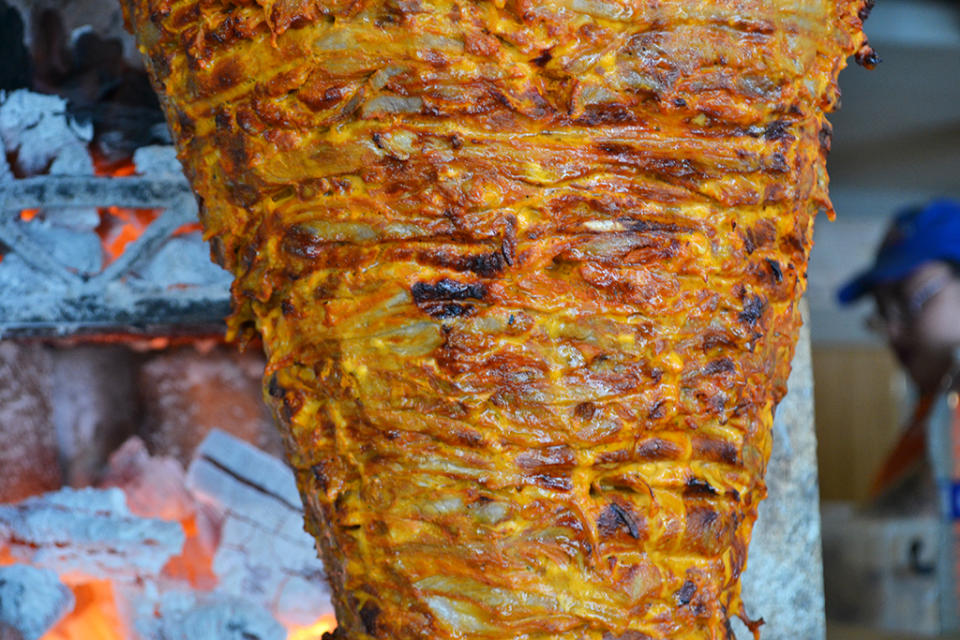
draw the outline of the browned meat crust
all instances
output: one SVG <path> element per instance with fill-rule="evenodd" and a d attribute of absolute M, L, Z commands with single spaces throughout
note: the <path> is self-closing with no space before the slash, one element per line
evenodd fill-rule
<path fill-rule="evenodd" d="M 354 639 L 623 640 L 728 638 L 728 616 L 742 613 L 738 582 L 763 485 L 773 410 L 785 391 L 815 213 L 829 208 L 825 163 L 831 132 L 823 114 L 837 101 L 836 76 L 850 54 L 871 55 L 861 32 L 861 0 L 126 0 L 196 194 L 216 258 L 235 274 L 233 332 L 260 331 L 270 359 L 264 387 L 284 430 L 314 533 L 330 573 L 342 635 Z"/>

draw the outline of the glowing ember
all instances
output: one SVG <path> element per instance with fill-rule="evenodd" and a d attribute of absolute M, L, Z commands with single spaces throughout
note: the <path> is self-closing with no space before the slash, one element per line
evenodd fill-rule
<path fill-rule="evenodd" d="M 181 554 L 171 559 L 164 568 L 163 573 L 169 577 L 186 581 L 195 588 L 202 589 L 213 589 L 216 585 L 217 580 L 213 570 L 214 546 L 213 541 L 205 539 L 198 528 L 196 516 L 180 521 L 187 537 Z"/>
<path fill-rule="evenodd" d="M 128 245 L 137 239 L 145 230 L 159 215 L 159 211 L 155 209 L 130 209 L 112 206 L 98 209 L 101 217 L 101 224 L 97 227 L 97 231 L 101 238 L 105 252 L 105 264 L 109 264 L 123 254 Z"/>
<path fill-rule="evenodd" d="M 307 627 L 295 628 L 290 630 L 286 640 L 320 640 L 324 633 L 331 632 L 337 627 L 335 616 L 323 616 L 315 623 Z"/>
<path fill-rule="evenodd" d="M 230 624 L 257 631 L 252 636 L 273 640 L 319 640 L 337 627 L 324 586 L 315 584 L 323 572 L 307 534 L 300 542 L 284 523 L 296 514 L 275 492 L 293 491 L 293 474 L 276 459 L 219 431 L 205 440 L 188 472 L 173 458 L 149 455 L 142 441 L 132 438 L 112 455 L 99 489 L 63 490 L 24 502 L 24 512 L 40 523 L 46 502 L 59 506 L 54 515 L 63 519 L 62 509 L 74 509 L 83 527 L 77 530 L 77 548 L 63 536 L 48 544 L 42 536 L 34 545 L 32 538 L 0 537 L 0 566 L 46 558 L 47 568 L 59 574 L 58 594 L 65 599 L 67 587 L 74 594 L 75 608 L 60 619 L 70 605 L 66 599 L 44 625 L 56 624 L 40 640 L 128 640 L 135 637 L 202 637 L 195 630 L 222 623 L 227 612 Z M 155 535 L 143 538 L 167 550 L 153 566 L 137 557 L 144 545 L 127 547 L 111 538 L 114 528 L 138 532 L 148 524 Z M 261 471 L 259 489 L 241 483 L 242 463 Z M 74 532 L 74 522 L 67 517 L 57 525 L 57 532 Z M 212 476 L 202 472 L 215 459 L 221 472 Z M 169 529 L 183 532 L 171 547 Z M 90 529 L 104 533 L 88 539 L 84 533 Z M 13 533 L 20 521 L 8 515 Z M 270 461 L 277 463 L 272 476 L 268 470 Z M 123 508 L 112 504 L 122 497 Z M 106 530 L 100 518 L 109 519 Z M 271 574 L 271 563 L 280 567 Z"/>
<path fill-rule="evenodd" d="M 118 612 L 111 581 L 102 580 L 77 585 L 70 587 L 76 599 L 75 609 L 49 632 L 43 636 L 40 640 L 75 640 L 86 639 L 109 640 L 124 640 L 128 635 Z"/>
<path fill-rule="evenodd" d="M 122 255 L 127 246 L 138 238 L 144 231 L 158 216 L 160 211 L 156 209 L 133 209 L 112 206 L 98 209 L 102 223 L 96 228 L 104 246 L 104 267 Z M 96 176 L 123 177 L 133 175 L 137 169 L 131 160 L 109 163 L 97 153 L 92 153 Z"/>

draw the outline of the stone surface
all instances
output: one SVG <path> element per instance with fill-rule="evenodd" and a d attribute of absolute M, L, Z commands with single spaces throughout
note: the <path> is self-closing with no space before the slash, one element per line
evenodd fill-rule
<path fill-rule="evenodd" d="M 38 640 L 64 616 L 73 609 L 75 601 L 73 594 L 68 587 L 64 585 L 53 571 L 40 569 L 25 565 L 11 565 L 0 568 L 0 624 L 5 624 L 24 640 Z"/>
<path fill-rule="evenodd" d="M 0 404 L 0 502 L 17 501 L 32 495 L 60 487 L 61 476 L 57 455 L 57 444 L 49 401 L 51 360 L 49 351 L 40 345 L 5 341 L 0 344 Z"/>
<path fill-rule="evenodd" d="M 742 580 L 744 602 L 750 617 L 765 619 L 761 632 L 762 640 L 824 640 L 825 628 L 818 483 L 813 406 L 813 387 L 809 331 L 805 322 L 796 350 L 787 395 L 778 407 L 774 424 L 773 449 L 766 477 L 769 490 L 768 498 L 762 503 L 749 552 L 748 566 Z M 750 638 L 750 634 L 737 619 L 733 624 L 738 638 Z"/>
<path fill-rule="evenodd" d="M 851 503 L 830 502 L 822 505 L 825 590 L 827 598 L 827 613 L 831 621 L 862 625 L 889 632 L 915 633 L 933 636 L 949 629 L 949 616 L 940 615 L 941 578 L 952 573 L 950 553 L 943 553 L 945 538 L 938 513 L 911 513 L 871 512 L 857 508 Z"/>

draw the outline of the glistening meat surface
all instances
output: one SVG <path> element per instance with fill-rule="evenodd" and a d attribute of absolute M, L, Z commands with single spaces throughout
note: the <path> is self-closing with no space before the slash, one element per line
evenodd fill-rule
<path fill-rule="evenodd" d="M 728 617 L 743 614 L 739 585 L 769 454 L 773 408 L 785 392 L 815 213 L 829 209 L 825 163 L 831 132 L 823 114 L 837 103 L 836 77 L 849 55 L 872 58 L 861 29 L 864 0 L 125 0 L 201 208 L 215 258 L 235 274 L 233 334 L 261 333 L 269 358 L 265 381 L 333 587 L 341 638 L 388 640 L 718 640 L 730 637 Z"/>

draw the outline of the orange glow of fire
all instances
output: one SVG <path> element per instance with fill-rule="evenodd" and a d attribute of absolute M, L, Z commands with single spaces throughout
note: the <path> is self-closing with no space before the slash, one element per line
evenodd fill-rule
<path fill-rule="evenodd" d="M 317 622 L 307 627 L 290 629 L 286 640 L 320 640 L 324 633 L 331 632 L 337 627 L 335 616 L 329 615 L 321 617 Z"/>
<path fill-rule="evenodd" d="M 130 244 L 135 241 L 160 214 L 160 209 L 136 209 L 111 206 L 97 209 L 101 220 L 97 230 L 101 239 L 104 255 L 103 266 L 105 267 L 121 256 Z M 111 161 L 91 149 L 91 157 L 93 161 L 95 176 L 126 177 L 136 174 L 136 168 L 132 160 Z M 184 224 L 174 232 L 174 236 L 200 231 L 201 227 L 199 222 Z M 41 209 L 23 209 L 20 213 L 21 219 L 26 222 L 33 220 Z"/>
<path fill-rule="evenodd" d="M 127 246 L 138 238 L 159 214 L 159 210 L 153 209 L 131 209 L 112 206 L 99 209 L 101 224 L 97 227 L 105 252 L 106 265 L 115 260 L 126 250 Z"/>
<path fill-rule="evenodd" d="M 75 576 L 69 583 L 77 604 L 72 611 L 39 640 L 127 640 L 131 635 L 128 623 L 120 612 L 112 581 L 91 578 L 86 581 Z M 194 516 L 180 521 L 187 536 L 183 552 L 164 567 L 163 575 L 168 578 L 183 580 L 196 589 L 211 590 L 216 587 L 216 577 L 212 569 L 214 549 L 210 541 L 204 538 Z M 324 615 L 308 626 L 288 626 L 287 640 L 321 640 L 324 634 L 333 631 L 337 625 L 334 615 Z M 10 554 L 8 549 L 0 546 L 0 566 L 23 561 Z"/>
<path fill-rule="evenodd" d="M 128 246 L 140 236 L 153 220 L 157 218 L 160 212 L 156 209 L 134 209 L 112 206 L 98 209 L 102 223 L 97 228 L 104 250 L 104 267 L 121 256 Z M 109 162 L 100 154 L 92 153 L 96 176 L 124 177 L 132 175 L 137 171 L 131 159 L 118 162 Z"/>
<path fill-rule="evenodd" d="M 180 555 L 170 559 L 163 571 L 164 575 L 189 582 L 195 589 L 213 589 L 216 585 L 217 579 L 213 569 L 214 550 L 202 538 L 199 534 L 195 516 L 181 521 L 186 537 L 183 549 Z"/>
<path fill-rule="evenodd" d="M 71 587 L 76 600 L 75 609 L 40 639 L 43 640 L 78 640 L 82 639 L 111 640 L 122 640 L 127 637 L 124 624 L 118 612 L 111 582 L 103 580 L 80 584 Z"/>

